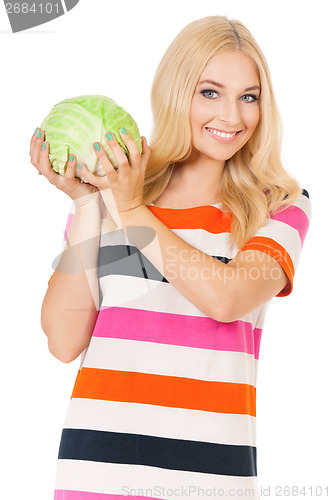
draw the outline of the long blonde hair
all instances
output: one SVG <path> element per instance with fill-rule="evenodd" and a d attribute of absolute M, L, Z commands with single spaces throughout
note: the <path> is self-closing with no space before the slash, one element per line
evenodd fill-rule
<path fill-rule="evenodd" d="M 175 164 L 188 158 L 192 150 L 192 137 L 190 121 L 190 106 L 198 81 L 208 61 L 218 53 L 239 50 L 251 57 L 257 68 L 261 87 L 260 102 L 260 120 L 251 138 L 233 157 L 226 161 L 222 176 L 220 198 L 224 209 L 232 213 L 231 236 L 240 249 L 264 223 L 271 213 L 285 208 L 296 200 L 301 191 L 299 185 L 284 169 L 281 160 L 281 122 L 273 92 L 269 70 L 264 56 L 248 29 L 239 20 L 230 20 L 224 16 L 209 16 L 190 23 L 179 33 L 168 48 L 157 69 L 153 82 L 151 93 L 151 100 L 154 125 L 150 142 L 151 155 L 146 170 L 143 192 L 144 204 L 151 203 L 160 196 L 168 184 Z"/>

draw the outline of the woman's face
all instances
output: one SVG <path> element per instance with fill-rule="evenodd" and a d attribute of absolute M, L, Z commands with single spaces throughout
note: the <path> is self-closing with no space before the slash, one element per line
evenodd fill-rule
<path fill-rule="evenodd" d="M 225 161 L 233 156 L 250 138 L 259 122 L 260 114 L 259 98 L 260 94 L 260 81 L 255 64 L 250 57 L 238 50 L 214 56 L 207 64 L 200 78 L 192 100 L 190 113 L 193 147 L 202 159 L 207 157 L 217 161 Z"/>

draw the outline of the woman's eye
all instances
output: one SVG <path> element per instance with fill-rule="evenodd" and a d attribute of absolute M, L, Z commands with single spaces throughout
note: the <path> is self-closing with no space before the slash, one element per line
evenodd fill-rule
<path fill-rule="evenodd" d="M 205 90 L 201 91 L 201 94 L 205 97 L 210 99 L 214 99 L 219 94 L 215 91 L 210 89 Z"/>
<path fill-rule="evenodd" d="M 254 102 L 258 100 L 258 97 L 255 95 L 247 94 L 243 96 L 240 98 L 246 102 Z"/>

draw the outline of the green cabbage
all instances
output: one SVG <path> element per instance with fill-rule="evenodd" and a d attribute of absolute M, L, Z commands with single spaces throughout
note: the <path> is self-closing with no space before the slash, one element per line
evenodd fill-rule
<path fill-rule="evenodd" d="M 100 142 L 114 167 L 118 166 L 116 159 L 105 138 L 105 133 L 109 131 L 115 136 L 128 158 L 129 152 L 119 133 L 119 128 L 125 127 L 142 153 L 142 144 L 140 135 L 137 125 L 131 116 L 113 100 L 101 95 L 85 95 L 77 97 L 66 99 L 55 105 L 43 121 L 40 128 L 45 131 L 45 140 L 50 144 L 49 156 L 50 164 L 54 171 L 64 175 L 70 154 L 75 154 L 78 162 L 83 162 L 92 173 L 99 176 L 104 176 L 105 172 L 94 151 L 93 142 Z M 76 167 L 75 176 L 81 178 L 80 170 Z"/>

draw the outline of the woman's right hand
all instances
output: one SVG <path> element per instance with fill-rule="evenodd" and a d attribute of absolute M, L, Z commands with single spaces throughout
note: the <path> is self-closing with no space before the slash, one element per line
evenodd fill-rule
<path fill-rule="evenodd" d="M 73 200 L 80 198 L 85 202 L 91 197 L 86 195 L 91 195 L 99 191 L 98 188 L 82 181 L 75 177 L 76 158 L 73 154 L 74 161 L 68 161 L 65 176 L 55 172 L 52 168 L 49 161 L 49 144 L 44 141 L 44 131 L 37 128 L 35 133 L 32 137 L 30 145 L 30 154 L 31 162 L 40 173 L 45 176 L 48 181 L 69 196 Z M 45 144 L 44 150 L 42 150 L 42 145 Z M 41 133 L 40 137 L 37 136 L 40 131 Z"/>

